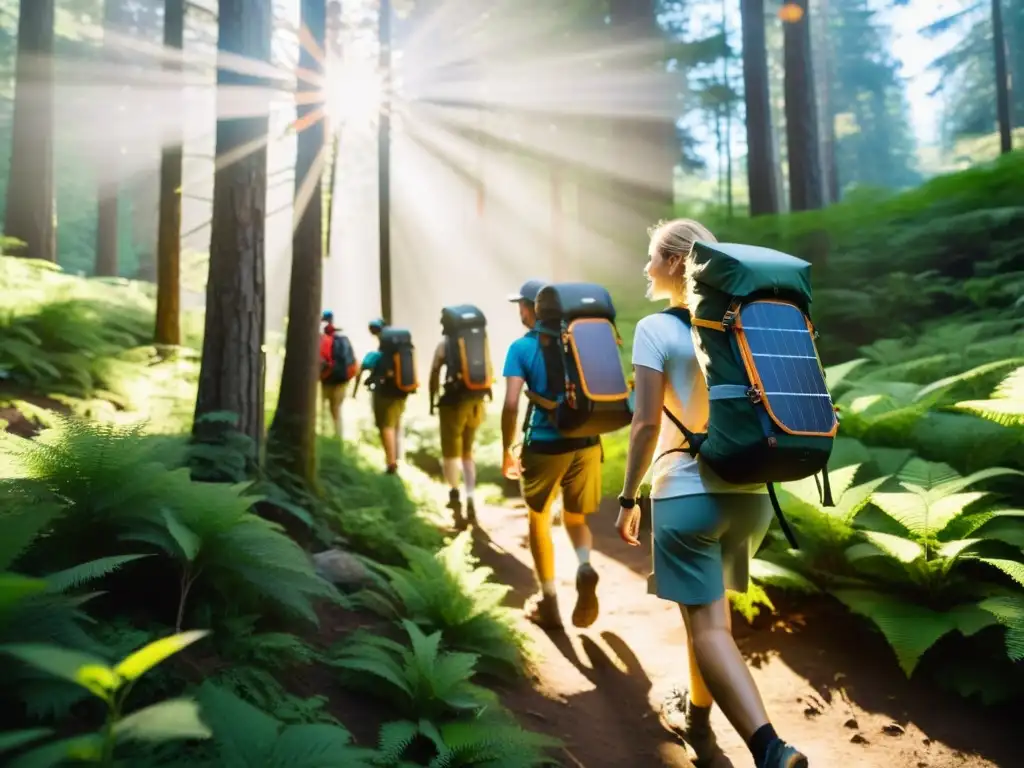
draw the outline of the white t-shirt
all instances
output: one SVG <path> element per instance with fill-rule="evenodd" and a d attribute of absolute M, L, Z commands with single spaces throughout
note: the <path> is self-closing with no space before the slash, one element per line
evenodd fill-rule
<path fill-rule="evenodd" d="M 700 432 L 706 429 L 709 407 L 707 386 L 697 360 L 691 331 L 680 319 L 665 313 L 657 313 L 644 318 L 637 324 L 633 343 L 632 362 L 634 366 L 642 366 L 664 373 L 666 380 L 665 405 L 682 424 L 692 431 Z M 661 499 L 708 493 L 766 492 L 765 485 L 734 485 L 726 483 L 705 464 L 684 452 L 675 452 L 658 459 L 665 451 L 685 445 L 685 438 L 675 424 L 664 413 L 653 465 L 651 498 Z"/>

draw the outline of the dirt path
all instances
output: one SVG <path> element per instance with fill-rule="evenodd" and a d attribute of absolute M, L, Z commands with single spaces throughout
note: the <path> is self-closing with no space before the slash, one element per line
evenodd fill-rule
<path fill-rule="evenodd" d="M 906 683 L 883 643 L 866 632 L 856 631 L 846 616 L 824 604 L 814 607 L 813 622 L 804 623 L 802 615 L 787 610 L 751 629 L 741 618 L 735 629 L 744 655 L 755 665 L 754 675 L 779 733 L 805 751 L 816 768 L 924 768 L 1009 766 L 1020 763 L 1011 725 L 955 697 Z M 654 708 L 671 686 L 686 682 L 685 637 L 677 611 L 669 604 L 645 594 L 648 552 L 623 546 L 612 531 L 613 510 L 605 509 L 594 519 L 595 549 L 592 560 L 600 575 L 601 619 L 587 631 L 568 629 L 566 635 L 550 637 L 528 624 L 540 658 L 533 673 L 533 686 L 503 690 L 504 700 L 528 726 L 560 737 L 569 745 L 563 763 L 574 768 L 649 768 L 690 766 L 685 750 L 660 728 Z M 534 588 L 523 507 L 490 507 L 481 511 L 476 551 L 484 563 L 495 569 L 497 579 L 513 586 L 512 604 L 519 608 Z M 575 556 L 561 528 L 555 530 L 559 592 L 566 617 L 572 605 Z M 748 751 L 716 708 L 713 715 L 720 742 L 737 768 L 752 766 Z"/>

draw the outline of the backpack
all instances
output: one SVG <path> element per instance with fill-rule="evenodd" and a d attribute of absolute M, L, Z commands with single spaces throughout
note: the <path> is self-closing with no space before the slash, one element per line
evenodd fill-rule
<path fill-rule="evenodd" d="M 401 328 L 385 327 L 379 335 L 380 358 L 371 375 L 373 390 L 391 397 L 404 398 L 418 389 L 418 383 L 413 343 L 409 331 Z"/>
<path fill-rule="evenodd" d="M 619 356 L 621 340 L 615 324 L 616 313 L 609 292 L 600 285 L 584 283 L 562 283 L 544 286 L 538 294 L 535 304 L 537 319 L 536 330 L 539 334 L 547 375 L 547 389 L 555 399 L 544 398 L 533 392 L 526 392 L 531 404 L 543 412 L 564 438 L 589 438 L 615 431 L 629 424 L 632 419 L 631 394 Z"/>
<path fill-rule="evenodd" d="M 445 357 L 446 377 L 442 401 L 453 402 L 470 397 L 492 396 L 493 375 L 486 329 L 486 318 L 477 307 L 469 304 L 442 308 L 441 321 L 445 344 Z"/>
<path fill-rule="evenodd" d="M 343 334 L 334 334 L 329 336 L 325 334 L 321 339 L 321 379 L 327 384 L 345 384 L 355 376 L 358 366 L 350 340 Z"/>
<path fill-rule="evenodd" d="M 816 348 L 817 334 L 808 315 L 811 301 L 810 263 L 767 248 L 744 245 L 696 242 L 687 269 L 689 309 L 665 309 L 691 327 L 699 364 L 710 393 L 707 432 L 696 434 L 685 428 L 666 407 L 665 413 L 686 438 L 686 446 L 666 452 L 684 451 L 703 460 L 726 482 L 738 484 L 765 483 L 781 527 L 793 548 L 799 548 L 780 508 L 773 484 L 822 475 L 820 486 L 823 506 L 834 506 L 828 482 L 827 465 L 839 424 Z"/>

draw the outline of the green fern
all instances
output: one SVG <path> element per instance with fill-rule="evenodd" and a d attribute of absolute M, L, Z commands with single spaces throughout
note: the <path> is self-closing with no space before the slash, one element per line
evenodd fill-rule
<path fill-rule="evenodd" d="M 450 722 L 443 725 L 439 728 L 443 749 L 430 764 L 430 768 L 467 768 L 471 766 L 487 766 L 491 768 L 533 768 L 546 765 L 559 765 L 547 752 L 563 745 L 559 740 L 537 733 L 524 730 L 516 724 L 499 717 L 485 716 L 480 718 Z"/>
<path fill-rule="evenodd" d="M 287 725 L 216 685 L 204 682 L 197 694 L 203 720 L 212 728 L 217 757 L 209 762 L 210 768 L 330 768 L 375 768 L 377 752 L 353 745 L 350 733 L 340 725 L 320 724 Z"/>
<path fill-rule="evenodd" d="M 400 616 L 411 620 L 427 631 L 442 631 L 446 646 L 479 655 L 483 669 L 490 672 L 514 674 L 521 670 L 526 637 L 518 627 L 513 613 L 502 605 L 510 587 L 490 582 L 491 568 L 479 567 L 471 552 L 472 540 L 470 532 L 463 532 L 435 554 L 414 546 L 403 546 L 402 551 L 408 563 L 405 568 L 367 564 L 387 577 L 387 585 L 363 594 L 360 601 L 363 606 L 389 618 Z"/>
<path fill-rule="evenodd" d="M 493 692 L 469 682 L 475 673 L 478 657 L 473 654 L 441 650 L 442 633 L 425 634 L 411 621 L 403 619 L 402 623 L 411 645 L 405 646 L 393 640 L 361 631 L 356 632 L 332 654 L 332 664 L 347 673 L 346 678 L 351 684 L 392 701 L 403 715 L 434 720 L 459 712 L 476 711 L 497 705 L 497 699 Z"/>
<path fill-rule="evenodd" d="M 973 400 L 958 402 L 955 408 L 989 420 L 1006 427 L 1024 427 L 1024 366 L 1020 366 L 1006 377 L 988 400 Z"/>

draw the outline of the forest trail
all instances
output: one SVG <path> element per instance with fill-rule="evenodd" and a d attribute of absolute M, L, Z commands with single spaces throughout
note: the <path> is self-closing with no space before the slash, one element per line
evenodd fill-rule
<path fill-rule="evenodd" d="M 925 768 L 1010 766 L 1019 757 L 1011 726 L 954 696 L 905 682 L 885 644 L 865 632 L 849 632 L 850 618 L 823 605 L 815 605 L 812 624 L 780 605 L 780 614 L 749 626 L 740 617 L 735 629 L 743 655 L 755 666 L 754 675 L 779 733 L 806 752 L 813 768 Z M 618 539 L 612 526 L 616 510 L 606 507 L 592 519 L 596 546 L 591 560 L 600 574 L 601 617 L 592 628 L 549 636 L 523 620 L 537 646 L 531 685 L 503 689 L 503 701 L 520 716 L 523 726 L 555 735 L 567 743 L 563 764 L 572 768 L 678 768 L 691 765 L 684 748 L 660 727 L 655 707 L 674 685 L 686 685 L 685 635 L 677 608 L 646 593 L 649 547 L 629 548 Z M 514 587 L 508 602 L 518 609 L 535 589 L 522 502 L 480 508 L 475 550 L 482 563 L 495 569 L 495 579 Z M 567 622 L 574 597 L 575 555 L 561 527 L 554 529 L 560 603 Z M 745 746 L 716 707 L 713 717 L 716 733 L 735 768 L 749 768 L 753 763 Z"/>

